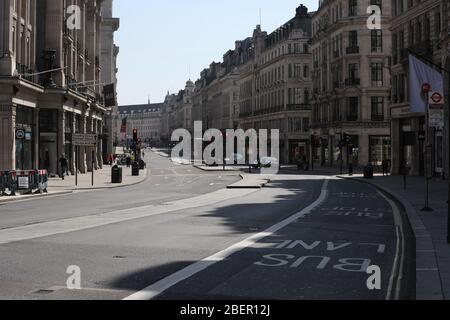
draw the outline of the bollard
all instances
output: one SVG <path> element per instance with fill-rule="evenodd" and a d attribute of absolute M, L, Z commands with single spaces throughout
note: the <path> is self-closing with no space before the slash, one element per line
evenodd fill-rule
<path fill-rule="evenodd" d="M 348 167 L 349 172 L 349 176 L 353 176 L 353 165 L 351 164 L 349 164 L 349 169 Z"/>

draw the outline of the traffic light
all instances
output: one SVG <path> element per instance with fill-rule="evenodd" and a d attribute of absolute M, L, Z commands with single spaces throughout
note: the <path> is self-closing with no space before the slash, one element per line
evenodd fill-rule
<path fill-rule="evenodd" d="M 136 144 L 138 141 L 138 133 L 137 129 L 133 129 L 133 140 Z"/>

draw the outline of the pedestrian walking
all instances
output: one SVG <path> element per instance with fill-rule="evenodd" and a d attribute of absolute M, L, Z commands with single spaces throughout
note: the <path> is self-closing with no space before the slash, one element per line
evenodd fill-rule
<path fill-rule="evenodd" d="M 67 174 L 68 170 L 68 163 L 67 159 L 66 159 L 64 154 L 62 154 L 61 158 L 59 160 L 60 168 L 61 172 L 61 176 L 62 180 L 65 180 L 65 175 Z"/>

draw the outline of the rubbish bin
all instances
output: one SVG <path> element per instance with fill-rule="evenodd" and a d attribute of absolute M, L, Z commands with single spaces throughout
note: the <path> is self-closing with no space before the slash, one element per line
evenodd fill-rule
<path fill-rule="evenodd" d="M 113 184 L 117 184 L 122 183 L 123 177 L 123 173 L 122 168 L 117 165 L 116 165 L 112 167 L 111 182 Z"/>
<path fill-rule="evenodd" d="M 144 170 L 146 168 L 146 164 L 145 161 L 141 160 L 139 162 L 139 168 L 140 170 Z"/>
<path fill-rule="evenodd" d="M 138 162 L 134 162 L 132 165 L 132 176 L 139 176 L 140 172 L 138 171 L 140 171 L 140 167 Z"/>
<path fill-rule="evenodd" d="M 364 169 L 364 178 L 367 179 L 373 179 L 374 177 L 374 167 L 370 164 L 368 164 Z"/>

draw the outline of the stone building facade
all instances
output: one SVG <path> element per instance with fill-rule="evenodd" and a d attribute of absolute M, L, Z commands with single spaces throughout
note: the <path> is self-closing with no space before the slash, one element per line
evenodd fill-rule
<path fill-rule="evenodd" d="M 101 25 L 101 64 L 102 68 L 101 73 L 101 80 L 102 84 L 114 84 L 117 89 L 117 75 L 118 71 L 117 66 L 117 57 L 119 53 L 119 48 L 114 41 L 114 33 L 119 29 L 120 21 L 118 18 L 113 17 L 113 0 L 103 0 L 101 11 L 102 22 Z M 107 140 L 105 153 L 108 155 L 114 153 L 114 146 L 118 144 L 120 137 L 120 132 L 116 125 L 118 118 L 118 113 L 117 98 L 116 100 L 116 105 L 110 108 L 106 118 L 105 134 L 107 132 Z"/>
<path fill-rule="evenodd" d="M 105 133 L 107 126 L 107 115 L 112 111 L 104 107 L 102 92 L 101 28 L 103 21 L 101 15 L 102 0 L 85 0 L 3 0 L 0 8 L 0 21 L 1 25 L 0 40 L 0 142 L 0 170 L 45 168 L 52 174 L 58 173 L 58 159 L 65 153 L 71 172 L 75 171 L 75 148 L 72 144 L 72 134 L 77 133 L 97 134 L 98 139 L 96 147 L 79 147 L 79 171 L 83 173 L 102 166 L 109 136 Z M 71 5 L 77 5 L 81 10 L 81 28 L 68 28 L 67 22 L 73 14 L 66 9 Z M 26 133 L 18 136 L 18 131 Z"/>
<path fill-rule="evenodd" d="M 282 163 L 296 163 L 299 159 L 310 155 L 310 134 L 312 83 L 312 61 L 309 43 L 311 36 L 311 15 L 303 5 L 297 8 L 295 17 L 270 34 L 264 33 L 258 25 L 251 39 L 251 44 L 247 50 L 246 60 L 240 67 L 240 114 L 239 125 L 244 129 L 280 129 L 280 159 Z"/>
<path fill-rule="evenodd" d="M 392 169 L 394 173 L 402 173 L 405 167 L 411 175 L 425 175 L 425 155 L 426 143 L 424 139 L 426 130 L 425 113 L 412 113 L 409 98 L 408 78 L 409 74 L 409 53 L 412 53 L 418 57 L 435 65 L 436 69 L 442 72 L 445 77 L 446 98 L 445 117 L 445 127 L 441 130 L 432 129 L 430 133 L 430 143 L 433 148 L 433 173 L 437 175 L 446 175 L 450 174 L 449 161 L 449 127 L 450 73 L 450 51 L 448 39 L 450 30 L 449 7 L 449 1 L 429 0 L 422 1 L 414 0 L 394 0 L 393 5 L 393 16 L 391 29 L 392 33 L 392 75 L 393 79 L 391 108 L 392 120 L 392 141 L 393 145 L 392 162 Z"/>
<path fill-rule="evenodd" d="M 312 27 L 313 31 L 312 46 L 314 87 L 312 100 L 313 106 L 312 145 L 314 160 L 322 165 L 330 166 L 350 163 L 356 166 L 364 166 L 370 163 L 377 166 L 381 165 L 383 160 L 390 160 L 391 152 L 389 113 L 389 105 L 391 82 L 389 69 L 391 52 L 391 44 L 390 21 L 392 16 L 391 1 L 357 0 L 359 1 L 328 0 L 321 2 L 318 10 L 313 17 Z M 374 4 L 381 7 L 381 30 L 370 30 L 367 26 L 368 17 L 367 8 Z M 348 141 L 344 141 L 346 136 L 348 134 Z"/>
<path fill-rule="evenodd" d="M 204 131 L 214 128 L 223 132 L 227 129 L 237 128 L 238 124 L 237 121 L 239 106 L 239 74 L 237 68 L 239 64 L 239 50 L 230 50 L 224 55 L 224 59 L 222 63 L 217 63 L 213 62 L 208 69 L 203 70 L 195 85 L 193 96 L 193 121 L 198 121 L 202 122 Z M 236 43 L 237 47 L 239 47 L 239 43 Z"/>
<path fill-rule="evenodd" d="M 120 132 L 120 144 L 125 145 L 129 144 L 133 137 L 133 131 L 135 128 L 138 132 L 138 135 L 142 142 L 146 146 L 159 147 L 161 144 L 161 115 L 164 104 L 162 103 L 157 103 L 153 104 L 149 103 L 148 104 L 138 105 L 118 106 L 118 119 L 115 131 Z M 123 120 L 126 120 L 126 132 L 121 132 Z"/>

